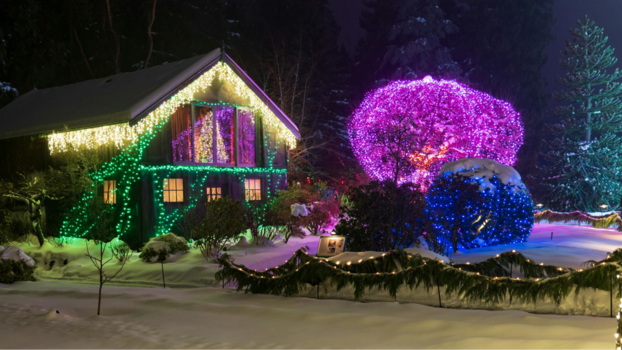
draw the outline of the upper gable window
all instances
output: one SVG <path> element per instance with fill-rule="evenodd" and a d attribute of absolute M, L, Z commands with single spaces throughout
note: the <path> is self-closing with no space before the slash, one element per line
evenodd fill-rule
<path fill-rule="evenodd" d="M 256 137 L 255 116 L 252 110 L 220 106 L 210 107 L 204 107 L 196 106 L 192 115 L 190 108 L 181 108 L 171 117 L 171 125 L 173 140 L 173 161 L 178 162 L 188 162 L 198 164 L 229 166 L 239 165 L 244 166 L 250 166 L 255 165 Z"/>
<path fill-rule="evenodd" d="M 238 112 L 238 163 L 242 165 L 255 165 L 255 145 L 256 141 L 255 130 L 255 117 L 253 111 L 241 109 Z"/>
<path fill-rule="evenodd" d="M 191 113 L 190 106 L 180 106 L 171 117 L 172 142 L 173 150 L 173 161 L 190 162 L 192 159 L 192 140 L 191 117 Z"/>

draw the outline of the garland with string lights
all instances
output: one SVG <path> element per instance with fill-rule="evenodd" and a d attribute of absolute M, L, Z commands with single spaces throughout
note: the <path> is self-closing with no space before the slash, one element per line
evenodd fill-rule
<path fill-rule="evenodd" d="M 578 270 L 550 265 L 539 264 L 515 251 L 507 252 L 482 262 L 474 264 L 447 264 L 439 260 L 424 258 L 417 254 L 410 255 L 403 251 L 392 251 L 377 257 L 344 262 L 338 261 L 334 262 L 309 255 L 302 248 L 282 265 L 263 271 L 252 270 L 244 266 L 233 263 L 226 254 L 219 261 L 221 269 L 216 273 L 216 279 L 226 284 L 234 283 L 238 291 L 244 291 L 254 293 L 293 296 L 306 289 L 308 284 L 315 286 L 326 281 L 338 291 L 348 286 L 354 286 L 354 300 L 360 300 L 364 295 L 365 291 L 375 289 L 387 291 L 395 299 L 400 285 L 406 285 L 412 290 L 422 286 L 428 291 L 436 286 L 444 286 L 447 298 L 456 292 L 466 302 L 482 301 L 488 304 L 498 304 L 504 301 L 510 296 L 510 300 L 535 303 L 549 297 L 557 306 L 574 290 L 577 295 L 583 289 L 596 289 L 611 292 L 613 297 L 614 284 L 610 276 L 621 271 L 622 250 L 617 250 L 604 260 L 592 263 L 592 267 Z M 515 279 L 507 269 L 508 265 L 518 267 L 525 277 Z M 618 280 L 618 297 L 621 296 Z"/>
<path fill-rule="evenodd" d="M 141 171 L 165 171 L 169 173 L 175 171 L 187 171 L 195 173 L 194 179 L 203 183 L 208 173 L 229 173 L 237 176 L 242 183 L 248 174 L 265 174 L 267 178 L 267 202 L 272 196 L 272 177 L 276 176 L 276 186 L 280 183 L 282 175 L 286 175 L 286 169 L 277 169 L 273 167 L 273 161 L 280 143 L 278 137 L 275 145 L 270 144 L 270 131 L 275 130 L 290 147 L 295 144 L 295 137 L 257 96 L 243 82 L 225 63 L 219 63 L 162 104 L 135 126 L 112 126 L 49 135 L 48 145 L 51 153 L 64 151 L 71 147 L 84 146 L 88 148 L 112 142 L 118 147 L 123 147 L 121 153 L 105 164 L 98 170 L 90 174 L 93 182 L 90 190 L 85 192 L 78 205 L 72 209 L 60 228 L 60 236 L 64 238 L 73 237 L 84 237 L 95 224 L 86 221 L 88 205 L 95 196 L 98 188 L 106 178 L 115 178 L 117 182 L 116 192 L 117 203 L 113 204 L 118 213 L 116 229 L 119 236 L 123 236 L 136 226 L 132 217 L 132 206 L 130 202 L 132 186 L 140 179 Z M 268 154 L 266 168 L 197 166 L 146 166 L 141 164 L 145 149 L 168 121 L 173 113 L 182 105 L 194 102 L 193 94 L 210 86 L 218 74 L 219 79 L 232 84 L 239 95 L 249 101 L 248 105 L 256 110 L 262 117 L 264 128 L 264 146 Z M 160 200 L 157 216 L 156 235 L 164 234 L 183 214 L 193 207 L 202 193 L 195 190 L 196 182 L 192 182 L 191 189 L 190 204 L 183 209 L 175 209 L 167 215 Z M 155 180 L 156 192 L 160 193 L 162 185 L 159 181 L 156 173 Z M 207 173 L 199 180 L 198 174 Z M 270 146 L 275 148 L 274 152 L 270 152 Z M 268 207 L 266 202 L 260 208 Z"/>
<path fill-rule="evenodd" d="M 220 62 L 178 92 L 143 119 L 133 126 L 128 123 L 52 134 L 48 136 L 48 147 L 51 153 L 67 151 L 71 147 L 77 147 L 84 146 L 88 148 L 114 143 L 121 150 L 125 145 L 137 143 L 141 135 L 148 133 L 167 119 L 179 106 L 193 102 L 195 93 L 203 91 L 211 86 L 216 77 L 232 86 L 234 91 L 242 98 L 248 102 L 247 106 L 257 111 L 263 118 L 265 124 L 275 129 L 291 148 L 296 145 L 296 138 L 293 134 L 263 102 L 226 63 Z M 234 106 L 230 104 L 220 103 L 225 105 Z M 201 105 L 210 105 L 208 102 Z"/>
<path fill-rule="evenodd" d="M 558 212 L 552 211 L 547 209 L 541 212 L 536 212 L 534 215 L 534 220 L 537 224 L 542 221 L 546 221 L 549 223 L 563 222 L 564 223 L 575 221 L 579 224 L 586 223 L 590 224 L 593 228 L 604 228 L 617 227 L 618 231 L 622 232 L 622 219 L 618 213 L 613 213 L 607 216 L 593 216 L 586 212 L 576 211 L 568 213 Z"/>

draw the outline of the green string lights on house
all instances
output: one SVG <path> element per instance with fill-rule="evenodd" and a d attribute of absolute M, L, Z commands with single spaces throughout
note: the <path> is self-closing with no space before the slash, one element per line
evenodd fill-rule
<path fill-rule="evenodd" d="M 170 118 L 161 118 L 160 123 L 151 128 L 144 131 L 135 142 L 122 149 L 120 154 L 91 174 L 93 181 L 92 188 L 84 194 L 79 204 L 73 208 L 68 218 L 63 223 L 60 231 L 61 237 L 84 237 L 93 227 L 95 223 L 87 222 L 88 214 L 88 206 L 97 193 L 97 188 L 107 179 L 116 179 L 117 185 L 114 190 L 117 201 L 114 205 L 118 213 L 116 228 L 119 237 L 127 234 L 135 225 L 136 218 L 132 216 L 132 209 L 134 201 L 132 194 L 133 185 L 141 179 L 141 174 L 149 173 L 153 174 L 153 186 L 155 193 L 154 197 L 157 204 L 155 235 L 161 235 L 167 233 L 180 218 L 189 210 L 195 207 L 197 202 L 203 193 L 202 188 L 209 174 L 230 174 L 236 177 L 243 185 L 248 176 L 260 174 L 266 176 L 266 201 L 252 208 L 263 214 L 274 195 L 273 176 L 277 176 L 274 183 L 277 187 L 286 174 L 288 169 L 274 168 L 274 159 L 281 144 L 279 140 L 271 146 L 269 127 L 265 129 L 263 144 L 266 151 L 266 167 L 223 167 L 207 165 L 145 165 L 141 163 L 145 150 Z M 163 194 L 163 179 L 175 172 L 182 172 L 192 174 L 189 184 L 189 194 L 185 208 L 174 208 L 168 213 L 164 205 Z M 202 103 L 201 105 L 217 106 L 233 106 L 229 104 Z M 245 197 L 243 203 L 250 208 L 248 201 Z M 167 114 L 172 115 L 172 110 Z"/>

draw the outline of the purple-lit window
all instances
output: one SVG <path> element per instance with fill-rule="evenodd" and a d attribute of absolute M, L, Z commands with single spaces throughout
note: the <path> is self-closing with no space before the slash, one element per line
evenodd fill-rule
<path fill-rule="evenodd" d="M 188 162 L 192 160 L 192 136 L 190 112 L 190 106 L 183 106 L 178 108 L 171 118 L 172 141 L 173 151 L 173 161 Z"/>
<path fill-rule="evenodd" d="M 216 130 L 217 163 L 224 164 L 236 164 L 233 156 L 235 135 L 234 110 L 233 108 L 220 108 L 215 110 Z"/>
<path fill-rule="evenodd" d="M 238 112 L 238 163 L 245 165 L 255 165 L 255 117 L 253 111 L 241 109 Z"/>
<path fill-rule="evenodd" d="M 197 163 L 214 163 L 214 149 L 213 145 L 214 139 L 213 126 L 213 113 L 212 108 L 198 108 L 195 119 L 194 128 L 194 161 Z"/>
<path fill-rule="evenodd" d="M 227 166 L 234 166 L 238 164 L 244 166 L 254 166 L 256 146 L 255 116 L 252 110 L 243 109 L 221 106 L 208 107 L 198 106 L 183 106 L 171 117 L 173 162 L 181 162 Z"/>

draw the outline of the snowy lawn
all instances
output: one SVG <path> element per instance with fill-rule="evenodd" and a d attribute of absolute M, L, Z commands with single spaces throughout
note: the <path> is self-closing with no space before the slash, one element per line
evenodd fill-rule
<path fill-rule="evenodd" d="M 622 234 L 614 229 L 597 229 L 587 225 L 579 226 L 575 224 L 560 225 L 546 224 L 535 224 L 527 242 L 517 244 L 497 246 L 466 250 L 450 256 L 454 261 L 461 263 L 482 261 L 501 253 L 514 249 L 537 262 L 577 269 L 583 268 L 582 263 L 588 260 L 601 260 L 606 258 L 606 253 L 622 247 Z M 551 232 L 553 232 L 553 238 L 551 241 Z"/>
<path fill-rule="evenodd" d="M 468 348 L 612 348 L 616 319 L 579 316 L 538 315 L 517 311 L 496 311 L 441 309 L 414 304 L 382 303 L 361 303 L 338 300 L 320 300 L 244 294 L 225 289 L 210 287 L 186 289 L 141 288 L 105 286 L 101 317 L 96 316 L 97 286 L 63 281 L 40 281 L 0 285 L 0 348 L 189 348 Z"/>
<path fill-rule="evenodd" d="M 46 242 L 41 248 L 36 244 L 22 243 L 20 246 L 26 253 L 37 261 L 36 277 L 46 279 L 98 283 L 99 279 L 98 272 L 86 255 L 85 240 L 77 239 L 62 247 L 55 247 Z M 189 253 L 178 253 L 167 259 L 164 266 L 166 285 L 175 288 L 187 288 L 213 285 L 215 274 L 218 270 L 218 264 L 206 260 L 197 249 L 192 248 Z M 241 247 L 234 247 L 227 252 L 234 258 L 236 263 L 244 264 L 254 269 L 259 269 L 263 270 L 284 263 L 297 250 L 304 247 L 308 247 L 312 253 L 316 253 L 319 240 L 319 236 L 308 236 L 301 239 L 292 237 L 286 245 L 282 240 L 272 245 L 261 246 L 249 245 Z M 139 253 L 134 253 L 130 260 L 114 280 L 115 284 L 127 284 L 137 286 L 162 286 L 161 267 L 159 263 L 146 263 L 140 260 Z M 120 265 L 116 260 L 112 260 L 104 269 L 113 271 Z M 92 240 L 88 244 L 92 252 L 97 250 Z M 106 257 L 111 256 L 108 251 Z"/>

